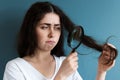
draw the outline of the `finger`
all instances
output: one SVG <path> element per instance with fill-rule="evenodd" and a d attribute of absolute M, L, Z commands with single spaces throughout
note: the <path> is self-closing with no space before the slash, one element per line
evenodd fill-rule
<path fill-rule="evenodd" d="M 77 52 L 72 52 L 74 53 L 70 53 L 68 56 L 69 59 L 70 57 L 70 59 L 74 57 L 77 57 L 78 53 L 77 55 Z"/>
<path fill-rule="evenodd" d="M 69 56 L 68 61 L 70 61 L 71 63 L 78 62 L 78 57 L 70 57 Z"/>
<path fill-rule="evenodd" d="M 78 57 L 74 57 L 70 60 L 73 62 L 78 62 Z"/>
<path fill-rule="evenodd" d="M 102 57 L 106 60 L 110 60 L 110 53 L 107 52 L 103 54 Z"/>
<path fill-rule="evenodd" d="M 78 68 L 78 62 L 74 63 L 75 70 L 76 69 Z"/>
<path fill-rule="evenodd" d="M 116 61 L 114 59 L 112 66 L 114 66 Z"/>
<path fill-rule="evenodd" d="M 115 64 L 115 60 L 114 60 L 110 62 L 109 62 L 108 66 L 109 66 L 113 67 Z"/>

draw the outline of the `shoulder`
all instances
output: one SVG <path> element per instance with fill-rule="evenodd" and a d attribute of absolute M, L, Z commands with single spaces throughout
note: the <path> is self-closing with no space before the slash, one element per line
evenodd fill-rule
<path fill-rule="evenodd" d="M 21 58 L 18 57 L 18 58 L 13 59 L 7 62 L 6 66 L 15 65 L 15 63 L 21 61 Z"/>
<path fill-rule="evenodd" d="M 6 70 L 7 68 L 8 70 L 16 68 L 17 70 L 18 65 L 16 64 L 22 61 L 22 59 L 18 57 L 18 58 L 13 59 L 7 62 L 6 66 Z"/>
<path fill-rule="evenodd" d="M 18 64 L 18 63 L 22 61 L 22 59 L 20 58 L 17 58 L 13 59 L 7 62 L 4 73 L 3 80 L 16 80 L 16 79 L 20 80 L 24 80 L 24 78 L 20 68 Z"/>

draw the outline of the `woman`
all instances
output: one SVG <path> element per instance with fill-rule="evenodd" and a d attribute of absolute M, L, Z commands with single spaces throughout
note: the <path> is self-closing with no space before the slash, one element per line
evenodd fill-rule
<path fill-rule="evenodd" d="M 66 57 L 64 57 L 63 44 L 64 39 L 63 35 L 63 31 L 64 29 L 68 31 L 69 32 L 71 32 L 75 25 L 72 22 L 57 6 L 52 4 L 49 2 L 38 2 L 34 4 L 33 4 L 27 12 L 26 14 L 22 25 L 20 31 L 18 38 L 18 52 L 20 56 L 20 57 L 10 61 L 7 63 L 5 71 L 3 80 L 82 80 L 81 76 L 80 75 L 77 71 L 78 65 L 78 61 L 77 52 L 72 52 Z M 82 42 L 85 45 L 92 48 L 102 52 L 101 57 L 100 55 L 99 62 L 98 73 L 96 79 L 99 80 L 104 80 L 107 70 L 113 66 L 115 57 L 117 53 L 115 48 L 109 44 L 104 45 L 102 46 L 95 43 L 94 40 L 89 37 L 85 35 L 84 36 Z M 115 55 L 113 56 L 107 55 L 110 54 L 111 52 L 110 50 L 112 50 Z M 109 49 L 108 51 L 105 52 L 104 47 L 110 48 Z M 102 61 L 105 59 L 108 61 L 104 63 Z M 106 54 L 104 57 L 103 53 Z M 92 42 L 92 46 L 91 44 L 90 42 Z M 103 67 L 104 65 L 104 69 Z"/>

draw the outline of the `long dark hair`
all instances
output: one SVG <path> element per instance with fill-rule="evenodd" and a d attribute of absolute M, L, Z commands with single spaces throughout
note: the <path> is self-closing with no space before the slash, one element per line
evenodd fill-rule
<path fill-rule="evenodd" d="M 63 29 L 64 29 L 69 32 L 70 32 L 74 29 L 75 25 L 62 10 L 55 5 L 51 4 L 53 3 L 47 2 L 37 2 L 33 4 L 29 9 L 26 14 L 24 18 L 23 23 L 20 30 L 18 37 L 18 45 L 17 49 L 20 56 L 21 57 L 27 56 L 27 55 L 31 56 L 34 55 L 34 52 L 37 46 L 37 38 L 35 33 L 35 29 L 38 22 L 39 21 L 48 13 L 52 12 L 56 14 L 60 17 L 61 29 L 62 27 L 61 31 L 61 35 L 58 43 L 51 52 L 51 55 L 55 55 L 59 57 L 64 55 L 63 44 L 64 40 L 63 33 Z M 85 45 L 96 50 L 101 52 L 103 49 L 103 45 L 97 44 L 95 40 L 90 37 L 86 35 L 84 35 L 82 42 Z"/>

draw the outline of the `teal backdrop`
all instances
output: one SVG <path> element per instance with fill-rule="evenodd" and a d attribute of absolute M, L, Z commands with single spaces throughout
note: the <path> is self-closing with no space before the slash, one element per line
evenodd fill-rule
<path fill-rule="evenodd" d="M 119 52 L 120 48 L 120 39 L 119 41 L 120 35 L 120 0 L 63 0 L 65 1 L 61 0 L 0 0 L 0 80 L 2 80 L 5 67 L 5 66 L 7 62 L 8 61 L 18 56 L 17 54 L 16 47 L 16 37 L 22 22 L 24 16 L 31 4 L 37 1 L 49 1 L 59 6 L 71 19 L 74 23 L 78 25 L 82 25 L 84 27 L 85 33 L 86 34 L 93 37 L 95 39 L 99 42 L 102 43 L 104 43 L 108 37 L 112 35 L 117 36 L 110 42 L 113 43 L 118 49 Z M 83 78 L 83 80 L 95 80 L 96 75 L 97 71 L 97 64 L 98 57 L 100 54 L 100 52 L 95 51 L 89 48 L 82 46 L 84 48 L 79 48 L 77 51 L 79 52 L 92 53 L 88 55 L 79 55 L 79 66 L 78 70 L 81 75 Z M 107 73 L 106 80 L 120 80 L 120 56 L 118 53 L 118 57 L 117 57 L 115 66 Z M 66 54 L 70 54 L 69 53 L 71 50 L 67 45 L 66 41 L 64 47 Z M 65 38 L 67 37 L 66 35 Z"/>

